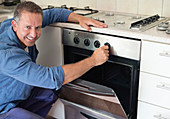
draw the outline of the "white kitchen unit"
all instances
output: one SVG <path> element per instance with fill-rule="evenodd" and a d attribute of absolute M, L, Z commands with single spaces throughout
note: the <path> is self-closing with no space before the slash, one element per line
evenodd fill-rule
<path fill-rule="evenodd" d="M 41 65 L 49 67 L 54 66 L 62 65 L 63 63 L 63 49 L 61 37 L 62 37 L 62 28 L 56 27 L 48 26 L 42 29 L 41 37 L 37 40 L 36 44 L 37 46 L 38 51 L 39 49 L 39 54 L 37 58 L 37 64 L 41 64 Z M 57 101 L 53 106 L 48 115 L 49 115 L 55 118 L 60 119 L 65 119 L 64 105 L 63 104 L 60 100 L 57 100 Z"/>
<path fill-rule="evenodd" d="M 48 26 L 42 29 L 41 37 L 37 40 L 36 44 L 37 46 L 38 51 L 39 49 L 39 54 L 37 60 L 37 64 L 41 64 L 41 65 L 50 67 L 51 66 L 58 66 L 63 64 L 63 47 L 61 38 L 62 36 L 62 28 L 50 26 Z"/>
<path fill-rule="evenodd" d="M 137 119 L 170 119 L 170 100 L 169 102 L 170 97 L 169 92 L 170 94 L 170 45 L 161 43 L 147 41 L 143 40 L 142 43 L 141 62 L 140 76 L 139 85 L 138 105 L 138 114 Z"/>

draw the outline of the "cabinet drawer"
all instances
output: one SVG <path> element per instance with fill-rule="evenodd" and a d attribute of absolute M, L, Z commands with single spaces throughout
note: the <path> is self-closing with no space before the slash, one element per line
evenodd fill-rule
<path fill-rule="evenodd" d="M 145 41 L 143 41 L 142 44 L 141 62 L 141 71 L 147 72 L 160 75 L 168 77 L 170 77 L 170 45 L 157 43 Z"/>
<path fill-rule="evenodd" d="M 170 100 L 169 102 L 170 96 L 170 79 L 159 76 L 154 75 L 141 72 L 140 72 L 139 89 L 139 91 L 138 100 L 150 103 L 170 109 Z"/>
<path fill-rule="evenodd" d="M 144 103 L 139 101 L 138 104 L 138 106 L 137 119 L 170 119 L 170 110 L 163 108 L 155 106 L 150 104 Z"/>

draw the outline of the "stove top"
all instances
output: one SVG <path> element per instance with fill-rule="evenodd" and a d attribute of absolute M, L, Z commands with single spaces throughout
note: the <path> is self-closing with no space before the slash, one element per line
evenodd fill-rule
<path fill-rule="evenodd" d="M 100 12 L 95 14 L 89 15 L 87 17 L 95 19 L 103 22 L 107 24 L 108 24 L 108 26 L 113 28 L 125 30 L 135 31 L 142 32 L 147 30 L 151 28 L 156 26 L 162 22 L 166 21 L 169 19 L 167 18 L 163 18 L 158 15 L 148 16 L 141 15 L 137 15 L 121 13 L 104 12 Z"/>
<path fill-rule="evenodd" d="M 90 9 L 89 6 L 82 8 L 72 7 L 68 7 L 65 5 L 59 6 L 61 7 L 56 7 L 51 5 L 47 5 L 49 6 L 45 9 L 56 8 L 64 8 L 70 10 L 71 10 L 76 13 L 81 15 L 86 16 L 93 19 L 100 21 L 107 24 L 110 27 L 118 29 L 134 31 L 141 32 L 145 31 L 153 27 L 154 27 L 163 22 L 165 22 L 169 20 L 169 18 L 164 18 L 159 16 L 158 14 L 151 16 L 138 15 L 132 14 L 123 13 L 107 12 Z"/>

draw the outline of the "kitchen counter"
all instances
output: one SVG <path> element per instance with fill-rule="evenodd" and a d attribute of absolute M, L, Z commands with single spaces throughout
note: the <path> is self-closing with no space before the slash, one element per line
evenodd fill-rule
<path fill-rule="evenodd" d="M 158 31 L 156 27 L 154 27 L 150 29 L 143 32 L 135 31 L 128 29 L 130 30 L 123 30 L 112 27 L 104 28 L 100 28 L 92 27 L 92 31 L 95 32 L 104 34 L 113 35 L 128 37 L 140 39 L 145 40 L 156 42 L 168 44 L 170 44 L 170 34 L 168 34 L 164 31 Z M 0 18 L 2 17 L 4 18 L 0 21 L 1 23 L 3 19 L 7 17 L 7 18 L 11 18 L 13 16 L 13 12 L 16 6 L 8 6 L 0 5 Z M 86 30 L 79 25 L 80 24 L 70 23 L 55 23 L 51 25 L 54 26 L 60 27 L 69 28 L 81 30 Z M 170 23 L 170 19 L 169 17 L 169 21 Z"/>
<path fill-rule="evenodd" d="M 13 17 L 13 13 L 16 6 L 17 5 L 13 6 L 8 6 L 0 5 L 0 22 L 1 22 L 8 18 L 12 18 Z"/>
<path fill-rule="evenodd" d="M 158 31 L 156 27 L 154 27 L 150 29 L 143 32 L 136 31 L 130 30 L 127 31 L 127 30 L 116 29 L 113 27 L 104 28 L 100 28 L 92 27 L 92 31 L 95 32 L 105 34 L 121 36 L 135 38 L 145 40 L 156 42 L 168 44 L 170 44 L 170 34 L 168 34 L 164 31 Z M 86 30 L 80 26 L 78 25 L 80 24 L 68 23 L 55 23 L 53 24 L 52 25 L 52 26 L 56 26 L 60 27 L 76 29 L 81 30 Z"/>

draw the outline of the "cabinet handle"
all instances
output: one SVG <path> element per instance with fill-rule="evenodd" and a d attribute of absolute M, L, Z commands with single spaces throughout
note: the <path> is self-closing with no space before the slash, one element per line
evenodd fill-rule
<path fill-rule="evenodd" d="M 156 86 L 157 88 L 166 89 L 164 90 L 169 90 L 170 92 L 170 85 L 169 84 L 161 83 L 161 84 Z"/>
<path fill-rule="evenodd" d="M 163 52 L 158 54 L 161 56 L 170 57 L 170 52 L 166 51 Z"/>
<path fill-rule="evenodd" d="M 170 118 L 163 117 L 160 113 L 159 115 L 155 115 L 152 117 L 159 119 L 170 119 Z"/>

